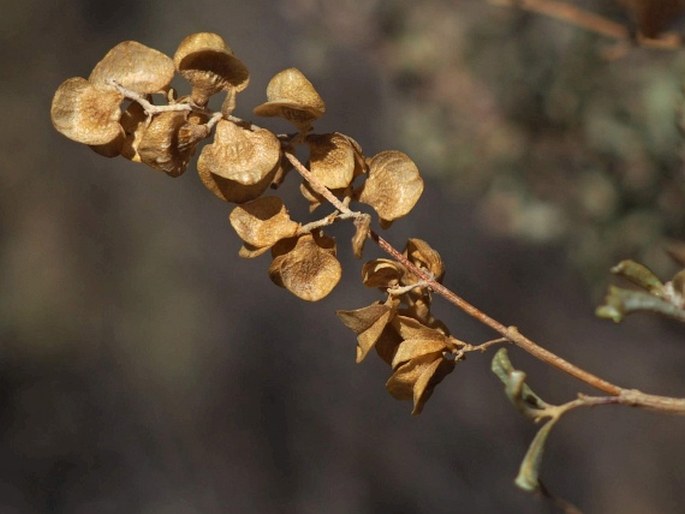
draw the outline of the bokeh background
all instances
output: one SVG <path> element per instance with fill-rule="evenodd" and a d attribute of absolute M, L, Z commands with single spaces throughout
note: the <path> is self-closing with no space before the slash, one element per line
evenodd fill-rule
<path fill-rule="evenodd" d="M 54 132 L 48 117 L 52 93 L 65 78 L 86 75 L 107 50 L 122 40 L 134 39 L 170 54 L 191 31 L 214 31 L 223 35 L 251 71 L 251 87 L 240 96 L 236 114 L 249 119 L 271 75 L 292 65 L 306 72 L 329 107 L 317 130 L 340 130 L 359 140 L 368 155 L 390 147 L 412 154 L 427 180 L 425 195 L 412 215 L 394 225 L 387 236 L 400 247 L 409 235 L 426 239 L 440 251 L 448 267 L 445 283 L 503 322 L 513 324 L 554 351 L 616 383 L 660 394 L 685 395 L 685 352 L 681 325 L 640 315 L 617 327 L 592 316 L 609 279 L 607 268 L 621 258 L 639 258 L 667 278 L 676 270 L 663 254 L 664 240 L 682 238 L 685 222 L 682 141 L 677 127 L 685 65 L 685 53 L 628 49 L 619 59 L 607 60 L 615 43 L 555 21 L 482 1 L 224 0 L 114 2 L 25 0 L 0 2 L 0 151 L 0 513 L 333 513 L 543 513 L 549 505 L 514 488 L 513 477 L 536 428 L 513 410 L 489 368 L 490 355 L 473 355 L 439 386 L 420 418 L 410 417 L 411 405 L 394 401 L 383 389 L 389 370 L 376 359 L 354 365 L 354 338 L 335 317 L 334 310 L 362 307 L 378 297 L 359 283 L 360 263 L 340 244 L 345 273 L 340 287 L 319 304 L 304 304 L 269 282 L 267 257 L 247 262 L 236 257 L 240 244 L 227 223 L 228 207 L 205 190 L 191 169 L 178 180 L 121 159 L 106 159 Z M 551 434 L 542 473 L 549 488 L 589 512 L 678 513 L 685 499 L 685 420 L 610 407 L 570 414 Z M 584 387 L 514 350 L 513 363 L 529 373 L 529 383 L 546 399 L 562 403 Z M 437 300 L 435 310 L 457 337 L 478 343 L 493 335 Z M 589 0 L 583 4 L 627 24 L 628 17 L 613 3 Z M 292 205 L 298 201 L 294 176 L 282 192 Z M 345 226 L 336 233 L 342 243 L 352 234 Z"/>

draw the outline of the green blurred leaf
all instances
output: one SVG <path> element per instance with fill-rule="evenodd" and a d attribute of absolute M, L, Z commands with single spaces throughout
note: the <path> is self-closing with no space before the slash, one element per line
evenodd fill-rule
<path fill-rule="evenodd" d="M 522 371 L 514 369 L 509 359 L 507 349 L 502 347 L 494 356 L 491 365 L 491 369 L 502 382 L 505 386 L 505 392 L 512 403 L 524 414 L 535 419 L 540 416 L 540 412 L 549 407 L 525 382 L 526 374 Z"/>
<path fill-rule="evenodd" d="M 517 476 L 515 482 L 518 487 L 524 490 L 531 492 L 539 489 L 539 471 L 546 441 L 551 430 L 558 420 L 558 417 L 553 417 L 540 428 L 530 445 L 522 462 Z"/>
<path fill-rule="evenodd" d="M 641 311 L 648 311 L 660 313 L 678 320 L 685 322 L 685 311 L 677 306 L 659 297 L 649 293 L 641 291 L 635 291 L 617 287 L 612 285 L 609 288 L 603 304 L 597 308 L 595 312 L 598 317 L 611 320 L 617 323 L 622 321 L 625 316 L 634 312 Z"/>
<path fill-rule="evenodd" d="M 654 295 L 661 296 L 665 295 L 664 285 L 656 275 L 647 267 L 637 262 L 630 260 L 623 260 L 611 269 L 611 272 L 624 278 L 630 281 Z"/>

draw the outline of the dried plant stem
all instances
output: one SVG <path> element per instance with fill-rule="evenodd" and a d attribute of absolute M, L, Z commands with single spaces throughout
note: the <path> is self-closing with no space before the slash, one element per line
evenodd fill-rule
<path fill-rule="evenodd" d="M 425 270 L 417 267 L 399 251 L 371 229 L 369 236 L 378 246 L 427 284 L 433 291 L 464 312 L 495 331 L 504 338 L 538 359 L 599 390 L 610 395 L 611 401 L 606 398 L 599 400 L 582 397 L 575 401 L 574 406 L 607 404 L 611 403 L 652 409 L 664 412 L 685 415 L 685 399 L 666 397 L 646 394 L 636 390 L 623 388 L 582 369 L 539 345 L 524 335 L 514 326 L 506 326 L 488 315 L 437 281 Z M 343 215 L 350 218 L 362 215 L 350 209 L 322 184 L 316 178 L 297 158 L 291 151 L 285 151 L 284 155 L 305 180 Z M 503 342 L 499 338 L 496 342 Z"/>
<path fill-rule="evenodd" d="M 516 7 L 550 17 L 615 40 L 627 42 L 633 40 L 630 31 L 623 25 L 591 12 L 565 2 L 554 0 L 489 0 L 494 4 Z M 636 43 L 643 47 L 668 50 L 680 48 L 682 43 L 679 38 L 652 39 L 637 35 Z"/>

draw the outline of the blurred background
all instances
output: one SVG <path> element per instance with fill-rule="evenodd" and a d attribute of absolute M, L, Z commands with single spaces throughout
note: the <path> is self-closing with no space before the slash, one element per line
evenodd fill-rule
<path fill-rule="evenodd" d="M 54 132 L 48 114 L 53 91 L 68 77 L 86 75 L 110 47 L 130 38 L 172 55 L 180 39 L 197 30 L 220 33 L 251 70 L 251 86 L 239 96 L 236 114 L 250 119 L 271 75 L 291 65 L 303 70 L 328 104 L 317 131 L 341 130 L 357 139 L 369 155 L 390 147 L 412 155 L 428 183 L 416 210 L 386 233 L 400 248 L 411 235 L 428 240 L 442 255 L 447 267 L 446 284 L 504 323 L 513 324 L 554 351 L 616 383 L 654 393 L 685 396 L 685 353 L 681 325 L 639 314 L 617 327 L 592 315 L 610 278 L 607 269 L 621 258 L 638 258 L 668 279 L 676 270 L 662 252 L 665 240 L 683 238 L 685 215 L 682 140 L 677 128 L 685 66 L 685 53 L 630 49 L 620 59 L 605 59 L 614 42 L 547 18 L 479 0 L 380 1 L 320 0 L 151 2 L 28 1 L 2 3 L 0 94 L 2 160 L 0 205 L 0 513 L 392 513 L 543 513 L 549 506 L 515 488 L 512 480 L 536 428 L 511 407 L 488 366 L 492 354 L 470 356 L 439 386 L 420 417 L 410 417 L 411 405 L 393 400 L 383 389 L 389 370 L 375 357 L 355 366 L 355 337 L 335 318 L 335 310 L 363 307 L 379 297 L 360 284 L 360 267 L 345 244 L 338 245 L 345 272 L 340 286 L 320 304 L 305 304 L 268 281 L 268 257 L 248 261 L 237 258 L 240 243 L 227 224 L 228 207 L 205 190 L 192 169 L 177 179 L 122 159 L 106 159 Z M 589 512 L 680 513 L 685 496 L 685 419 L 608 407 L 570 414 L 550 437 L 542 475 L 549 488 Z M 529 384 L 548 401 L 563 402 L 588 389 L 512 349 L 513 364 L 529 373 Z M 458 338 L 480 343 L 493 335 L 436 299 L 435 311 Z M 626 24 L 630 18 L 614 3 L 588 0 L 584 5 Z M 295 176 L 283 189 L 289 205 L 298 201 Z M 350 226 L 336 232 L 341 243 L 351 236 Z M 262 120 L 264 125 L 281 132 L 286 126 Z"/>

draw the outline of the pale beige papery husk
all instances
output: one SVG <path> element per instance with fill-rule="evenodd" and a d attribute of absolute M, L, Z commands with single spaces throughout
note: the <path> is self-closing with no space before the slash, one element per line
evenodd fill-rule
<path fill-rule="evenodd" d="M 250 130 L 228 120 L 221 120 L 217 125 L 213 143 L 205 146 L 202 150 L 197 165 L 199 170 L 206 171 L 232 181 L 248 186 L 258 184 L 279 164 L 281 156 L 281 148 L 280 143 L 274 134 L 265 129 Z"/>
<path fill-rule="evenodd" d="M 356 363 L 361 363 L 380 338 L 383 331 L 394 314 L 394 310 L 390 305 L 378 302 L 356 310 L 338 310 L 336 314 L 341 321 L 357 335 Z"/>
<path fill-rule="evenodd" d="M 444 379 L 455 368 L 455 362 L 444 358 L 440 352 L 418 356 L 408 361 L 398 367 L 386 383 L 386 388 L 391 395 L 400 400 L 413 400 L 412 416 L 420 414 L 425 404 L 430 397 L 436 385 Z"/>
<path fill-rule="evenodd" d="M 437 339 L 444 340 L 444 344 L 448 346 L 452 345 L 447 340 L 443 331 L 434 327 L 430 327 L 418 320 L 410 316 L 398 315 L 393 318 L 392 323 L 393 326 L 403 339 Z"/>
<path fill-rule="evenodd" d="M 138 152 L 138 148 L 146 127 L 148 117 L 143 107 L 138 102 L 131 102 L 122 114 L 120 121 L 122 127 L 125 133 L 125 137 L 121 151 L 122 156 L 134 162 L 142 162 Z"/>
<path fill-rule="evenodd" d="M 384 226 L 388 226 L 391 222 L 408 214 L 415 205 L 423 192 L 424 184 L 418 169 L 412 160 L 405 154 L 399 151 L 389 150 L 378 153 L 368 161 L 369 169 L 368 176 L 359 197 L 359 201 L 371 205 L 378 214 Z"/>
<path fill-rule="evenodd" d="M 368 240 L 371 233 L 371 219 L 370 215 L 364 215 L 354 219 L 355 233 L 351 240 L 353 252 L 356 258 L 361 258 L 366 241 Z"/>
<path fill-rule="evenodd" d="M 163 171 L 169 175 L 175 177 L 180 176 L 185 170 L 194 152 L 195 146 L 202 137 L 207 134 L 207 127 L 189 123 L 187 112 L 170 111 L 160 113 L 154 116 L 152 120 L 145 128 L 137 148 L 137 152 L 142 162 L 156 169 Z"/>
<path fill-rule="evenodd" d="M 421 268 L 428 270 L 436 280 L 440 280 L 443 276 L 445 271 L 443 262 L 439 253 L 430 246 L 426 241 L 415 238 L 410 238 L 404 251 L 404 253 L 412 263 Z"/>
<path fill-rule="evenodd" d="M 272 248 L 273 261 L 269 269 L 269 275 L 273 282 L 285 288 L 298 297 L 306 301 L 317 301 L 322 299 L 330 293 L 340 280 L 342 273 L 342 268 L 335 255 L 335 243 L 333 239 L 326 236 L 319 236 L 315 237 L 311 234 L 305 234 L 299 237 L 281 241 Z M 293 247 L 293 239 L 297 240 Z"/>
<path fill-rule="evenodd" d="M 267 85 L 267 101 L 254 108 L 254 113 L 259 116 L 284 118 L 302 129 L 308 127 L 315 120 L 322 116 L 325 111 L 325 104 L 312 84 L 301 71 L 295 68 L 288 68 L 276 74 Z"/>
<path fill-rule="evenodd" d="M 310 150 L 309 166 L 310 171 L 319 182 L 329 189 L 342 189 L 348 187 L 354 178 L 356 163 L 354 147 L 348 138 L 342 134 L 336 133 L 309 135 L 306 140 Z"/>
<path fill-rule="evenodd" d="M 383 288 L 383 289 L 399 285 L 401 279 L 405 272 L 404 266 L 397 262 L 391 259 L 379 258 L 365 263 L 362 269 L 362 280 L 365 286 L 370 287 Z"/>
<path fill-rule="evenodd" d="M 239 92 L 245 89 L 249 82 L 249 71 L 242 61 L 236 57 L 231 49 L 221 36 L 214 33 L 203 32 L 192 34 L 183 39 L 174 55 L 173 61 L 176 68 L 183 77 L 191 83 L 193 90 L 191 95 L 196 102 L 201 105 L 205 105 L 209 97 L 222 91 L 227 91 L 231 89 L 235 92 Z"/>
<path fill-rule="evenodd" d="M 270 247 L 281 239 L 295 236 L 300 225 L 291 219 L 283 202 L 279 197 L 271 196 L 265 196 L 235 207 L 229 215 L 229 222 L 240 238 L 247 244 L 255 248 Z"/>
<path fill-rule="evenodd" d="M 167 90 L 174 76 L 175 71 L 173 61 L 163 53 L 135 41 L 123 41 L 110 50 L 101 61 L 96 64 L 88 79 L 93 85 L 109 85 L 111 80 L 126 88 L 141 94 L 151 94 Z"/>
<path fill-rule="evenodd" d="M 56 130 L 72 140 L 89 145 L 106 145 L 121 136 L 121 127 L 119 121 L 121 115 L 120 104 L 123 99 L 122 95 L 112 88 L 99 88 L 95 87 L 82 77 L 73 77 L 63 82 L 54 94 L 51 106 L 51 120 Z"/>
<path fill-rule="evenodd" d="M 272 171 L 268 174 L 259 182 L 255 184 L 247 186 L 211 173 L 207 167 L 200 168 L 198 165 L 198 175 L 201 181 L 212 193 L 223 201 L 240 204 L 256 199 L 264 193 L 281 169 L 280 164 L 277 164 Z M 241 252 L 242 257 L 257 255 L 249 255 L 250 251 L 246 251 L 245 255 Z M 267 248 L 258 255 L 269 249 Z"/>

